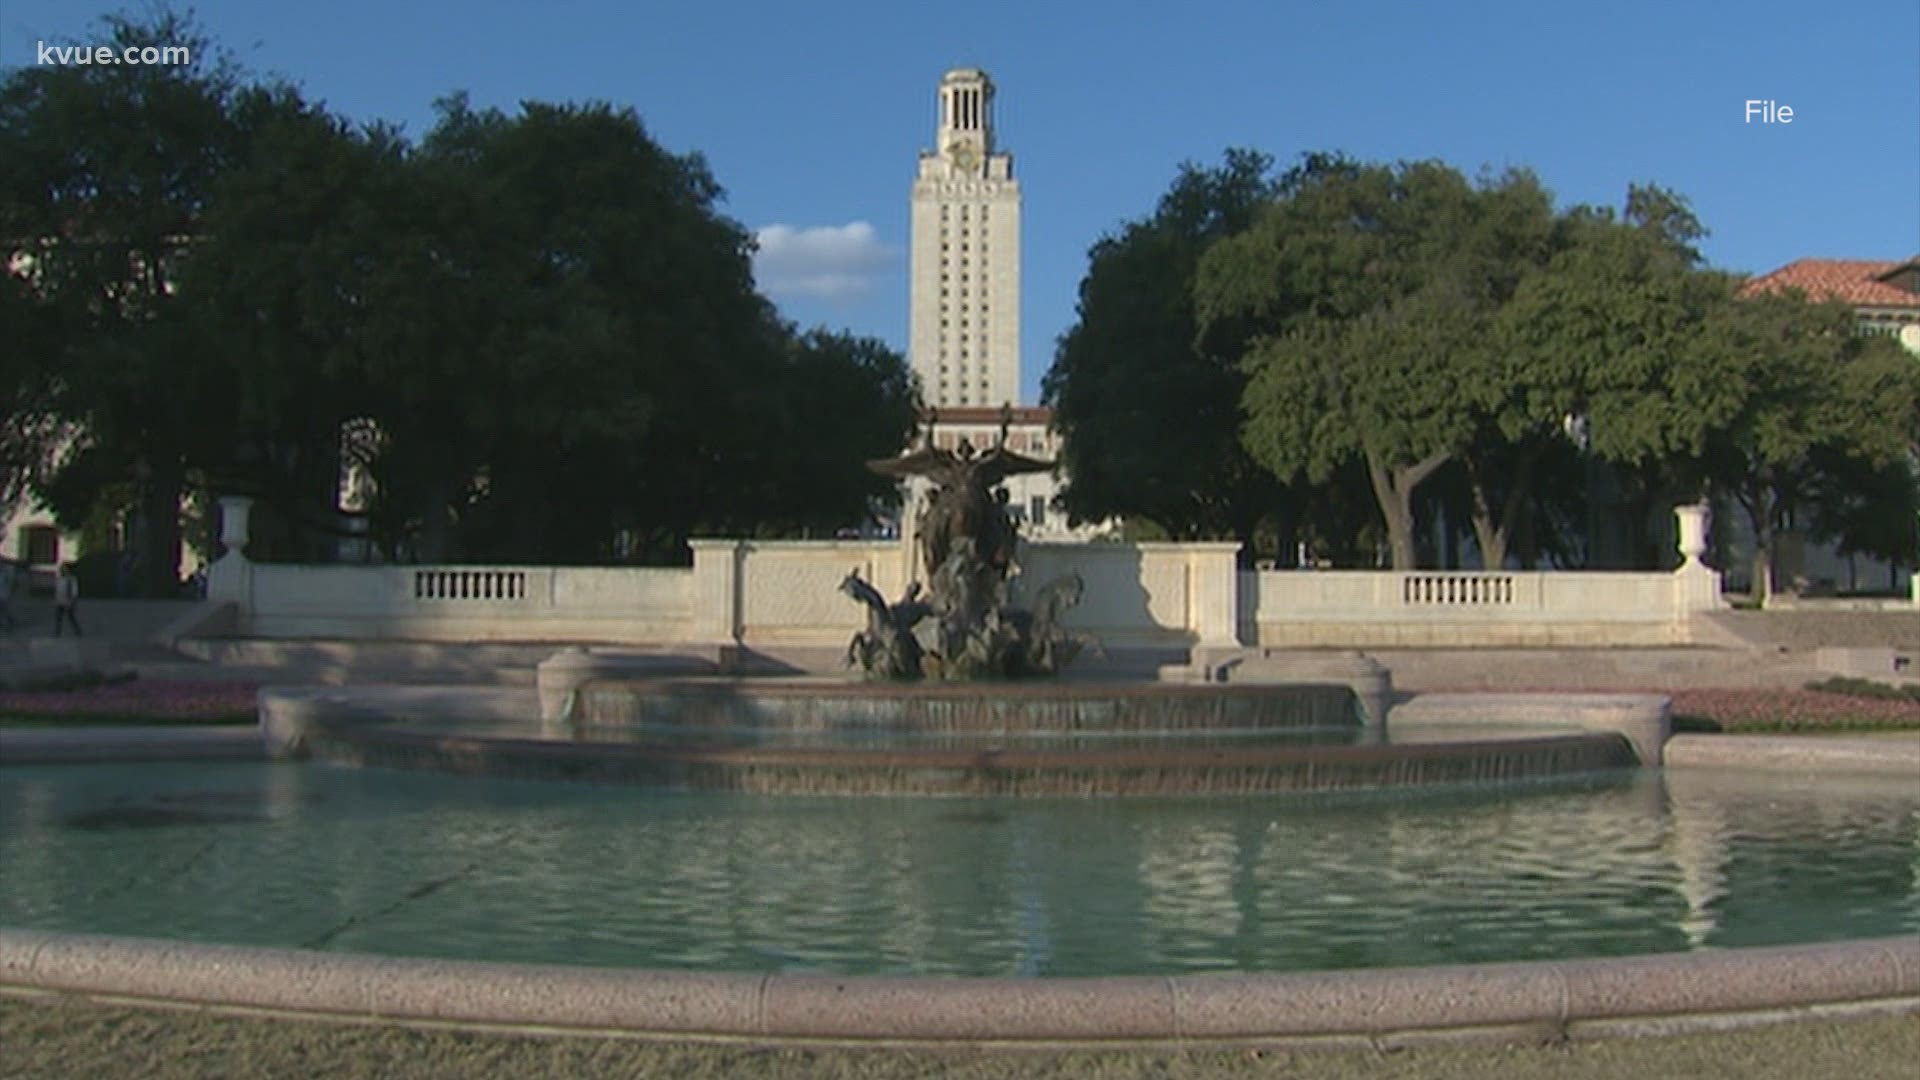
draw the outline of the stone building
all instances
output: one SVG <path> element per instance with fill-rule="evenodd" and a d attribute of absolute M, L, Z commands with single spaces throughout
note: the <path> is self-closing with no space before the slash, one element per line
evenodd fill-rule
<path fill-rule="evenodd" d="M 1797 289 L 1816 301 L 1837 299 L 1853 307 L 1858 318 L 1857 329 L 1860 334 L 1889 335 L 1920 356 L 1920 255 L 1904 261 L 1855 260 L 1804 258 L 1755 278 L 1743 285 L 1743 294 L 1751 295 Z"/>
<path fill-rule="evenodd" d="M 920 377 L 926 401 L 931 406 L 997 406 L 1018 401 L 1020 381 L 1020 188 L 1012 173 L 1012 156 L 996 148 L 994 133 L 994 85 L 983 71 L 964 67 L 947 72 L 939 85 L 935 148 L 921 153 L 912 195 L 909 363 Z"/>
<path fill-rule="evenodd" d="M 1045 460 L 1058 458 L 1058 437 L 1050 431 L 1051 410 L 1020 403 L 1020 191 L 1010 157 L 995 140 L 994 84 L 983 70 L 959 67 L 946 73 L 938 86 L 935 149 L 921 152 L 912 191 L 909 362 L 920 381 L 935 445 L 954 450 L 963 440 L 981 451 L 996 444 L 1005 422 L 1008 450 Z M 1069 528 L 1065 515 L 1051 505 L 1062 481 L 1058 471 L 1009 477 L 1007 510 L 1029 540 L 1083 540 L 1118 531 L 1115 522 Z M 925 497 L 924 482 L 909 484 L 909 505 L 915 509 Z"/>

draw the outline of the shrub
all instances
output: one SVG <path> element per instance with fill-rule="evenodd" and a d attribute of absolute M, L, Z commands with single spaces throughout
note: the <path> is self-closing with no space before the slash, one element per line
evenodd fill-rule
<path fill-rule="evenodd" d="M 1911 700 L 1920 703 L 1920 684 L 1892 685 L 1861 678 L 1836 676 L 1831 678 L 1807 683 L 1807 690 L 1872 700 Z"/>
<path fill-rule="evenodd" d="M 153 680 L 98 680 L 86 685 L 0 692 L 0 719 L 41 724 L 78 723 L 245 723 L 254 720 L 258 687 L 252 683 L 196 682 Z"/>
<path fill-rule="evenodd" d="M 1707 724 L 1728 732 L 1833 731 L 1920 728 L 1920 701 L 1901 696 L 1897 699 L 1863 698 L 1813 690 L 1764 690 L 1703 689 L 1669 691 L 1677 730 L 1715 730 Z"/>

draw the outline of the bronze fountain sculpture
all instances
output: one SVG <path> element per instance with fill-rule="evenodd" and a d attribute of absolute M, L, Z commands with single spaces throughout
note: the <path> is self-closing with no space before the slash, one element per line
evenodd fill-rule
<path fill-rule="evenodd" d="M 895 478 L 926 477 L 935 485 L 916 523 L 920 560 L 927 586 L 914 581 L 900 601 L 889 605 L 872 585 L 850 572 L 840 589 L 868 607 L 868 625 L 850 641 L 846 661 L 876 680 L 911 680 L 925 677 L 952 680 L 1004 678 L 1055 674 L 1092 640 L 1062 627 L 1064 613 L 1079 600 L 1083 585 L 1077 574 L 1067 574 L 1038 590 L 1032 611 L 1010 607 L 1009 592 L 1018 532 L 1004 505 L 1003 481 L 1009 476 L 1050 470 L 1053 464 L 1006 449 L 1010 412 L 1003 410 L 1000 435 L 993 448 L 980 453 L 964 438 L 953 451 L 933 445 L 931 417 L 922 446 L 905 456 L 868 462 L 874 472 Z M 932 649 L 925 647 L 915 633 L 916 626 L 931 615 L 937 628 Z"/>

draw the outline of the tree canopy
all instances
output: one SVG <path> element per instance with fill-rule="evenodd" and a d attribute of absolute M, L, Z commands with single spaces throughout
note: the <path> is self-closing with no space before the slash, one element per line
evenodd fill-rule
<path fill-rule="evenodd" d="M 56 67 L 15 70 L 0 88 L 0 218 L 13 267 L 0 300 L 10 339 L 29 347 L 9 354 L 0 449 L 9 494 L 31 489 L 68 521 L 129 510 L 148 592 L 173 585 L 182 497 L 195 490 L 256 496 L 255 558 L 332 559 L 342 536 L 363 530 L 388 557 L 528 562 L 677 561 L 697 531 L 798 534 L 861 522 L 893 491 L 861 463 L 897 451 L 912 430 L 916 390 L 900 356 L 875 340 L 788 326 L 752 287 L 752 234 L 719 210 L 724 193 L 700 156 L 663 150 L 631 108 L 528 102 L 512 114 L 445 98 L 436 125 L 416 145 L 384 125 L 354 125 L 281 84 L 254 80 L 224 60 L 193 67 Z M 112 20 L 116 42 L 189 41 L 197 58 L 217 55 L 187 22 L 164 12 L 149 24 Z M 361 505 L 345 516 L 337 503 L 344 472 L 359 478 Z M 49 461 L 63 433 L 74 436 L 62 460 Z"/>
<path fill-rule="evenodd" d="M 69 425 L 37 428 L 78 434 L 63 447 L 43 446 L 38 457 L 60 452 L 61 466 L 102 479 L 84 491 L 36 475 L 63 518 L 78 524 L 92 512 L 97 497 L 117 501 L 127 517 L 136 579 L 147 591 L 170 592 L 177 577 L 180 504 L 191 462 L 217 435 L 198 405 L 203 395 L 217 394 L 204 353 L 196 346 L 178 290 L 182 267 L 232 149 L 230 114 L 236 82 L 228 64 L 211 60 L 197 66 L 39 66 L 16 69 L 0 85 L 0 227 L 16 291 L 5 311 L 41 349 L 18 359 L 22 387 Z M 198 57 L 214 53 L 185 20 L 163 13 L 147 24 L 109 16 L 104 25 L 115 48 L 186 43 Z"/>
<path fill-rule="evenodd" d="M 1233 150 L 1217 170 L 1185 166 L 1154 212 L 1092 248 L 1076 325 L 1063 338 L 1045 389 L 1067 438 L 1068 506 L 1081 518 L 1117 514 L 1149 519 L 1173 536 L 1246 536 L 1255 521 L 1303 536 L 1368 535 L 1339 511 L 1370 501 L 1395 567 L 1411 567 L 1441 556 L 1428 541 L 1466 533 L 1486 567 L 1550 557 L 1563 565 L 1628 565 L 1660 559 L 1645 522 L 1677 502 L 1711 496 L 1744 510 L 1764 590 L 1776 529 L 1788 527 L 1911 564 L 1920 365 L 1885 337 L 1859 335 L 1847 307 L 1744 293 L 1741 277 L 1703 267 L 1695 244 L 1707 233 L 1682 195 L 1656 185 L 1631 185 L 1621 207 L 1559 207 L 1537 178 L 1522 169 L 1472 180 L 1440 161 L 1369 165 L 1335 154 L 1311 154 L 1278 178 L 1262 154 Z M 1365 563 L 1364 542 L 1326 546 Z"/>
<path fill-rule="evenodd" d="M 1447 166 L 1424 161 L 1396 167 L 1361 165 L 1338 157 L 1320 157 L 1303 164 L 1251 228 L 1214 246 L 1201 263 L 1195 289 L 1203 329 L 1233 320 L 1255 328 L 1242 363 L 1249 373 L 1242 435 L 1251 456 L 1281 477 L 1324 481 L 1352 457 L 1363 462 L 1386 528 L 1395 567 L 1415 565 L 1413 491 L 1442 466 L 1464 453 L 1482 428 L 1495 424 L 1509 395 L 1492 332 L 1494 316 L 1529 270 L 1549 254 L 1553 227 L 1551 201 L 1531 175 L 1515 172 L 1476 186 Z"/>
<path fill-rule="evenodd" d="M 1280 484 L 1245 452 L 1238 436 L 1240 400 L 1245 381 L 1230 330 L 1199 337 L 1192 290 L 1199 259 L 1212 242 L 1244 229 L 1277 188 L 1269 157 L 1250 151 L 1229 150 L 1215 168 L 1184 164 L 1152 215 L 1129 223 L 1093 246 L 1080 292 L 1077 321 L 1061 338 L 1053 365 L 1043 381 L 1043 401 L 1054 408 L 1068 483 L 1062 499 L 1072 519 L 1084 521 L 1120 516 L 1149 519 L 1167 534 L 1181 539 L 1234 538 L 1250 543 L 1261 520 L 1276 511 Z"/>

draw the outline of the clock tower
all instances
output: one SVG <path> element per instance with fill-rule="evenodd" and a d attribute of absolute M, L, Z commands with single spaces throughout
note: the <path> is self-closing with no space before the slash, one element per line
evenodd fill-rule
<path fill-rule="evenodd" d="M 912 194 L 910 331 L 909 358 L 928 404 L 937 407 L 1018 405 L 1020 378 L 1019 345 L 1019 187 L 1012 175 L 1012 156 L 997 149 L 994 138 L 994 84 L 983 71 L 961 67 L 945 74 L 938 87 L 934 149 L 922 152 Z"/>

